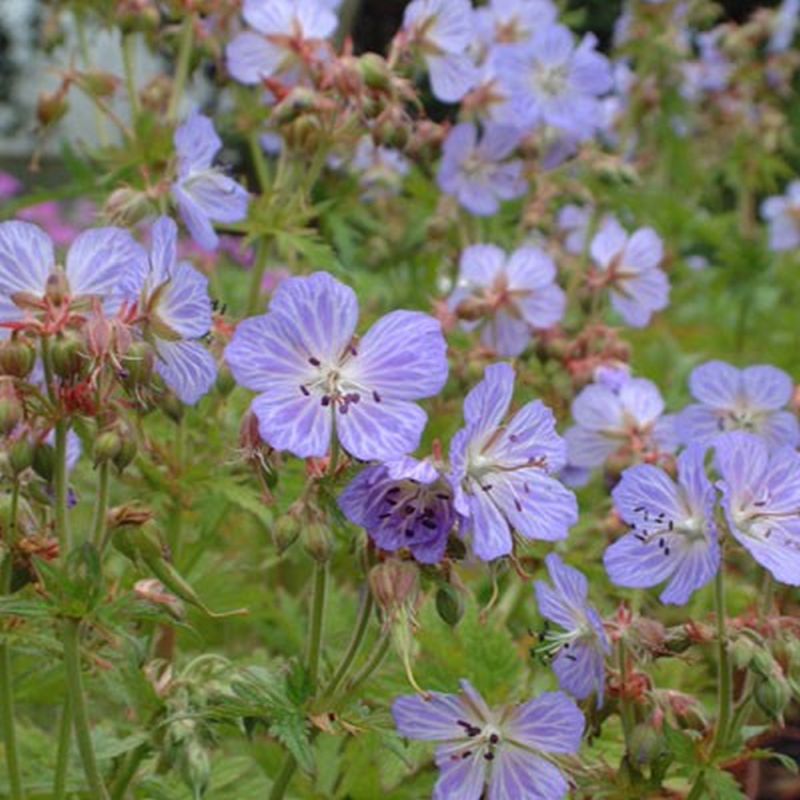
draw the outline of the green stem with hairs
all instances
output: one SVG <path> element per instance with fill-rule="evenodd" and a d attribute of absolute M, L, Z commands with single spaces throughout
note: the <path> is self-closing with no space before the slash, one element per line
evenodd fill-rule
<path fill-rule="evenodd" d="M 107 515 L 109 500 L 109 482 L 110 466 L 108 460 L 103 460 L 98 467 L 98 482 L 92 527 L 92 541 L 94 545 L 101 554 L 104 546 Z"/>
<path fill-rule="evenodd" d="M 252 269 L 249 290 L 246 307 L 245 316 L 251 316 L 261 309 L 259 308 L 262 299 L 261 288 L 267 263 L 269 258 L 270 249 L 267 237 L 258 240 L 256 247 L 255 260 Z"/>
<path fill-rule="evenodd" d="M 631 738 L 635 724 L 634 713 L 629 699 L 626 695 L 628 674 L 627 671 L 627 650 L 621 638 L 617 645 L 618 666 L 620 675 L 620 695 L 619 699 L 620 713 L 620 718 L 622 723 L 626 754 L 631 755 Z"/>
<path fill-rule="evenodd" d="M 192 14 L 187 14 L 183 21 L 181 30 L 178 54 L 176 72 L 167 112 L 167 121 L 174 122 L 177 116 L 181 99 L 188 79 L 193 45 L 194 19 Z"/>
<path fill-rule="evenodd" d="M 67 514 L 68 502 L 67 449 L 68 423 L 66 420 L 59 420 L 55 426 L 55 455 L 54 474 L 55 508 L 54 512 L 56 533 L 58 539 L 62 557 L 66 557 L 73 545 Z"/>
<path fill-rule="evenodd" d="M 60 721 L 55 772 L 54 771 L 53 800 L 64 800 L 66 796 L 66 786 L 71 744 L 71 736 L 72 726 L 70 698 L 67 694 L 63 707 Z"/>
<path fill-rule="evenodd" d="M 132 115 L 134 118 L 139 115 L 140 107 L 138 93 L 136 88 L 135 75 L 135 49 L 136 43 L 135 34 L 131 33 L 127 33 L 122 36 L 122 53 L 126 87 Z"/>
<path fill-rule="evenodd" d="M 8 772 L 9 794 L 10 800 L 21 800 L 25 796 L 23 787 L 15 725 L 11 653 L 9 644 L 5 643 L 0 646 L 0 718 L 2 726 L 6 763 Z M 6 542 L 6 550 L 0 570 L 0 588 L 3 595 L 9 594 L 11 589 L 14 544 L 16 539 L 16 528 L 20 489 L 18 479 L 13 484 Z"/>

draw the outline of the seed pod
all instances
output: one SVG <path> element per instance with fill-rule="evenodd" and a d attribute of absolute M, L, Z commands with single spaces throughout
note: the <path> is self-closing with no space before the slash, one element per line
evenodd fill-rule
<path fill-rule="evenodd" d="M 371 590 L 376 601 L 388 616 L 394 616 L 402 607 L 411 607 L 415 605 L 419 590 L 418 579 L 418 569 L 412 562 L 404 562 L 397 559 L 390 559 L 373 567 L 368 578 Z"/>
<path fill-rule="evenodd" d="M 84 352 L 84 344 L 76 333 L 67 333 L 57 338 L 52 344 L 50 353 L 53 373 L 64 381 L 73 381 L 82 377 L 88 366 L 88 360 Z"/>
<path fill-rule="evenodd" d="M 93 453 L 94 465 L 96 466 L 116 458 L 122 450 L 123 441 L 119 431 L 113 428 L 101 432 L 97 437 L 94 444 Z"/>
<path fill-rule="evenodd" d="M 444 584 L 438 588 L 435 599 L 437 612 L 442 620 L 449 626 L 454 627 L 459 623 L 463 616 L 465 610 L 465 606 L 462 594 L 449 584 Z"/>

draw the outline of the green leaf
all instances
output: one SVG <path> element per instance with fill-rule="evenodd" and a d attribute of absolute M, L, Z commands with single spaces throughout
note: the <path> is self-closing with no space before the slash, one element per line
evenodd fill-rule
<path fill-rule="evenodd" d="M 737 781 L 732 774 L 721 770 L 711 768 L 705 771 L 704 776 L 704 784 L 708 794 L 706 796 L 711 800 L 747 800 L 747 795 L 742 792 Z"/>

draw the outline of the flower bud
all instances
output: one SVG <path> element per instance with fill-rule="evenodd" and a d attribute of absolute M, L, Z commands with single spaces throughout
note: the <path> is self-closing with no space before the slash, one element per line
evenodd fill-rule
<path fill-rule="evenodd" d="M 304 115 L 317 109 L 317 97 L 314 91 L 306 87 L 299 86 L 292 89 L 290 93 L 274 107 L 272 118 L 278 126 L 290 124 Z"/>
<path fill-rule="evenodd" d="M 131 464 L 135 458 L 138 451 L 138 447 L 133 435 L 123 435 L 120 450 L 113 458 L 113 463 L 119 474 L 123 472 L 125 468 Z"/>
<path fill-rule="evenodd" d="M 54 339 L 50 351 L 52 368 L 55 375 L 64 380 L 73 381 L 82 377 L 88 366 L 88 360 L 84 351 L 83 343 L 78 335 L 70 331 Z"/>
<path fill-rule="evenodd" d="M 454 627 L 458 624 L 463 616 L 465 609 L 465 605 L 461 593 L 450 584 L 444 584 L 437 589 L 435 600 L 437 612 L 442 620 L 449 626 Z"/>
<path fill-rule="evenodd" d="M 362 78 L 367 86 L 372 89 L 382 91 L 390 90 L 392 78 L 392 72 L 384 58 L 376 53 L 369 52 L 361 56 L 358 60 L 358 68 Z"/>
<path fill-rule="evenodd" d="M 107 516 L 107 525 L 109 530 L 113 530 L 129 526 L 135 527 L 143 525 L 153 519 L 153 512 L 146 508 L 136 505 L 122 505 L 110 509 Z"/>
<path fill-rule="evenodd" d="M 330 533 L 326 526 L 317 522 L 311 522 L 306 525 L 302 532 L 303 544 L 305 550 L 313 559 L 319 563 L 325 563 L 330 559 L 332 552 L 332 543 Z"/>
<path fill-rule="evenodd" d="M 739 636 L 732 644 L 730 648 L 731 657 L 734 668 L 738 670 L 747 669 L 750 665 L 754 658 L 758 649 L 757 646 L 749 636 Z"/>
<path fill-rule="evenodd" d="M 760 709 L 772 719 L 782 723 L 783 713 L 791 698 L 791 687 L 781 672 L 778 668 L 774 673 L 759 680 L 756 685 L 754 694 L 756 702 Z"/>
<path fill-rule="evenodd" d="M 94 443 L 93 452 L 93 458 L 95 466 L 113 459 L 121 452 L 123 441 L 118 430 L 113 428 L 100 432 Z"/>
<path fill-rule="evenodd" d="M 14 476 L 18 476 L 32 465 L 33 461 L 34 449 L 28 436 L 24 435 L 12 443 L 7 451 L 7 461 L 10 469 Z"/>
<path fill-rule="evenodd" d="M 132 343 L 121 359 L 121 364 L 125 372 L 123 382 L 127 389 L 131 389 L 147 385 L 152 377 L 155 361 L 155 354 L 153 348 L 148 342 L 138 341 Z"/>
<path fill-rule="evenodd" d="M 34 449 L 32 466 L 37 475 L 47 482 L 51 482 L 54 474 L 55 454 L 54 448 L 45 442 L 39 442 Z"/>
<path fill-rule="evenodd" d="M 159 396 L 158 404 L 161 409 L 174 423 L 178 424 L 181 420 L 185 411 L 184 406 L 178 397 L 172 391 L 166 390 Z"/>
<path fill-rule="evenodd" d="M 22 421 L 24 414 L 24 409 L 21 401 L 17 394 L 12 378 L 5 378 L 0 381 L 0 434 L 7 435 Z"/>
<path fill-rule="evenodd" d="M 411 562 L 405 562 L 395 559 L 390 559 L 373 567 L 368 578 L 371 590 L 376 601 L 381 609 L 385 611 L 388 617 L 394 616 L 402 607 L 414 607 L 418 594 L 418 568 Z"/>
<path fill-rule="evenodd" d="M 185 619 L 185 607 L 183 602 L 179 598 L 167 591 L 163 584 L 157 579 L 150 578 L 137 581 L 133 588 L 134 593 L 138 598 L 157 605 L 163 606 L 168 612 L 172 616 L 178 621 Z"/>
<path fill-rule="evenodd" d="M 216 382 L 216 389 L 220 395 L 225 396 L 229 395 L 237 385 L 230 370 L 225 366 L 221 366 L 218 371 Z"/>
<path fill-rule="evenodd" d="M 48 127 L 59 121 L 67 112 L 69 108 L 64 91 L 60 89 L 50 93 L 44 92 L 40 93 L 37 103 L 36 113 L 37 119 L 42 127 Z"/>
<path fill-rule="evenodd" d="M 630 754 L 635 763 L 639 766 L 645 766 L 656 760 L 665 750 L 665 740 L 663 734 L 650 723 L 640 723 L 632 730 L 630 745 Z"/>
<path fill-rule="evenodd" d="M 753 671 L 759 675 L 766 678 L 775 673 L 780 671 L 780 667 L 770 653 L 766 649 L 757 648 L 754 653 L 751 660 L 750 665 Z"/>
<path fill-rule="evenodd" d="M 21 378 L 27 377 L 33 369 L 36 359 L 36 351 L 32 344 L 27 340 L 15 337 L 0 344 L 0 374 Z"/>
<path fill-rule="evenodd" d="M 291 514 L 287 514 L 280 517 L 272 527 L 271 531 L 273 541 L 278 552 L 282 554 L 289 549 L 299 537 L 301 530 L 301 523 L 296 517 Z"/>
<path fill-rule="evenodd" d="M 120 83 L 119 79 L 112 74 L 98 70 L 91 70 L 79 74 L 76 79 L 77 83 L 89 94 L 97 98 L 107 98 L 112 96 Z"/>

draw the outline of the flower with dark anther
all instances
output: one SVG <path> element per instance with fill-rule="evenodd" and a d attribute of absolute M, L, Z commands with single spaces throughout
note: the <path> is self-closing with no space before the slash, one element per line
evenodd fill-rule
<path fill-rule="evenodd" d="M 552 666 L 559 682 L 559 686 L 580 701 L 595 692 L 598 707 L 602 706 L 605 680 L 605 660 L 611 649 L 602 621 L 595 609 L 588 602 L 588 584 L 584 575 L 574 568 L 567 566 L 557 554 L 549 554 L 545 561 L 553 587 L 541 581 L 535 581 L 534 587 L 540 614 L 547 620 L 561 627 L 561 632 L 546 629 L 539 652 L 553 658 Z"/>
<path fill-rule="evenodd" d="M 685 604 L 696 590 L 707 584 L 715 576 L 720 564 L 720 551 L 714 519 L 715 491 L 706 475 L 704 463 L 706 448 L 694 443 L 678 457 L 678 479 L 677 483 L 662 469 L 645 464 L 627 469 L 612 493 L 616 510 L 629 526 L 629 533 L 610 546 L 604 556 L 604 563 L 611 579 L 617 585 L 634 588 L 646 588 L 668 582 L 660 597 L 663 603 Z"/>
<path fill-rule="evenodd" d="M 438 563 L 444 555 L 448 536 L 454 525 L 453 490 L 438 466 L 431 460 L 419 460 L 406 456 L 386 463 L 366 468 L 352 481 L 339 498 L 339 506 L 350 521 L 364 528 L 379 548 L 391 552 L 407 548 L 418 562 L 425 563 Z"/>
<path fill-rule="evenodd" d="M 456 433 L 451 443 L 450 456 L 452 470 L 450 478 L 455 490 L 455 506 L 460 518 L 462 532 L 471 537 L 474 554 L 486 562 L 512 553 L 513 545 L 512 530 L 526 538 L 552 541 L 565 538 L 571 525 L 578 519 L 576 496 L 551 475 L 564 467 L 566 451 L 564 440 L 556 433 L 553 413 L 540 401 L 527 402 L 508 422 L 504 423 L 513 395 L 514 371 L 508 364 L 498 363 L 486 368 L 484 380 L 469 393 L 464 404 L 465 427 Z"/>
<path fill-rule="evenodd" d="M 11 329 L 31 328 L 48 335 L 60 332 L 75 321 L 90 315 L 98 302 L 106 314 L 113 314 L 123 301 L 123 281 L 141 279 L 146 269 L 147 257 L 144 250 L 127 231 L 112 227 L 92 229 L 79 234 L 70 247 L 63 267 L 56 263 L 53 243 L 49 236 L 37 226 L 27 222 L 9 221 L 0 224 L 0 328 Z"/>
<path fill-rule="evenodd" d="M 757 365 L 740 369 L 721 361 L 711 361 L 694 368 L 689 379 L 689 387 L 692 395 L 698 402 L 688 405 L 678 416 L 677 429 L 684 443 L 700 442 L 708 446 L 714 444 L 719 437 L 730 431 L 740 430 L 760 436 L 770 448 L 800 443 L 800 428 L 796 415 L 788 410 L 794 390 L 793 381 L 787 373 L 771 365 Z"/>
<path fill-rule="evenodd" d="M 716 464 L 721 477 L 718 485 L 723 495 L 723 507 L 731 534 L 747 549 L 757 562 L 771 573 L 777 581 L 795 586 L 800 585 L 800 456 L 793 446 L 786 446 L 770 451 L 762 439 L 744 432 L 733 432 L 719 438 L 716 444 Z"/>
<path fill-rule="evenodd" d="M 567 795 L 569 784 L 551 756 L 576 754 L 580 746 L 584 727 L 583 715 L 573 701 L 562 692 L 546 693 L 524 704 L 490 708 L 468 681 L 462 679 L 460 695 L 438 693 L 401 697 L 394 702 L 392 711 L 398 731 L 406 738 L 441 742 L 436 753 L 436 762 L 441 774 L 433 794 L 434 800 L 479 800 L 488 785 L 488 800 L 559 800 Z"/>
<path fill-rule="evenodd" d="M 427 415 L 412 401 L 437 394 L 447 378 L 446 345 L 438 321 L 423 313 L 397 310 L 378 320 L 358 342 L 354 337 L 359 309 L 354 291 L 321 271 L 308 277 L 286 278 L 275 291 L 267 314 L 241 322 L 224 355 L 238 383 L 259 393 L 251 408 L 259 419 L 261 436 L 276 450 L 289 450 L 300 458 L 321 457 L 327 454 L 334 428 L 341 446 L 356 459 L 389 461 L 417 448 Z"/>
<path fill-rule="evenodd" d="M 208 292 L 208 280 L 187 262 L 179 262 L 177 254 L 177 225 L 167 217 L 161 217 L 153 224 L 148 273 L 139 284 L 131 282 L 128 290 L 131 297 L 137 299 L 139 317 L 144 339 L 155 351 L 155 367 L 165 382 L 185 404 L 194 404 L 209 391 L 215 380 L 217 372 L 215 360 L 199 341 L 209 332 L 212 322 L 212 307 Z"/>

